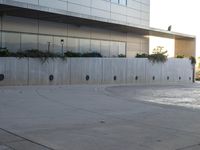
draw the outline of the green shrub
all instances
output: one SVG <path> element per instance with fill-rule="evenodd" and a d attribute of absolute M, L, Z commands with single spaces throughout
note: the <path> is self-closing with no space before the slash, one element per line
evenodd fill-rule
<path fill-rule="evenodd" d="M 7 48 L 0 48 L 0 57 L 10 57 L 11 55 L 11 54 Z"/>
<path fill-rule="evenodd" d="M 156 62 L 159 63 L 159 62 L 164 63 L 167 61 L 167 56 L 162 53 L 156 53 L 158 54 L 153 54 L 149 55 L 148 59 L 150 59 L 148 60 L 154 63 Z"/>
<path fill-rule="evenodd" d="M 176 58 L 180 58 L 181 59 L 185 57 L 184 55 L 177 55 Z"/>
<path fill-rule="evenodd" d="M 192 56 L 188 59 L 190 59 L 192 65 L 195 65 L 196 63 L 196 58 Z"/>
<path fill-rule="evenodd" d="M 135 57 L 138 58 L 148 58 L 149 56 L 149 54 L 143 53 L 141 54 L 137 53 Z"/>
<path fill-rule="evenodd" d="M 81 53 L 68 51 L 64 53 L 64 56 L 69 57 L 81 57 Z"/>
<path fill-rule="evenodd" d="M 150 55 L 145 53 L 139 54 L 136 55 L 136 58 L 148 58 L 148 60 L 154 63 L 157 62 L 157 63 L 162 62 L 163 63 L 167 61 L 167 56 L 164 54 L 168 53 L 166 51 L 164 52 L 158 52 Z"/>
<path fill-rule="evenodd" d="M 66 58 L 67 57 L 102 57 L 102 55 L 100 53 L 96 52 L 90 52 L 84 53 L 80 53 L 68 51 L 65 53 Z"/>
<path fill-rule="evenodd" d="M 123 54 L 119 54 L 118 57 L 121 58 L 125 58 L 127 56 Z"/>
<path fill-rule="evenodd" d="M 89 53 L 84 53 L 80 56 L 83 57 L 102 57 L 102 55 L 100 53 L 96 52 L 87 52 Z"/>

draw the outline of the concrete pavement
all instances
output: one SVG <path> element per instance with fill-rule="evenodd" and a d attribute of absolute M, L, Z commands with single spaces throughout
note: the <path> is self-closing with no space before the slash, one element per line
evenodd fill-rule
<path fill-rule="evenodd" d="M 184 97 L 181 87 L 188 91 L 193 91 L 200 92 L 198 84 L 193 85 L 187 85 L 183 86 L 179 85 L 160 86 L 156 85 L 148 86 L 100 86 L 96 85 L 90 86 L 85 85 L 75 86 L 48 86 L 16 87 L 0 87 L 0 150 L 74 150 L 200 150 L 200 110 L 191 108 L 158 104 L 150 102 L 142 101 L 141 95 L 151 98 L 155 98 L 154 90 L 160 91 L 156 98 L 163 98 L 162 94 L 170 90 L 179 92 L 179 97 L 174 96 L 174 98 L 181 98 L 182 93 Z M 169 96 L 173 97 L 173 93 Z"/>

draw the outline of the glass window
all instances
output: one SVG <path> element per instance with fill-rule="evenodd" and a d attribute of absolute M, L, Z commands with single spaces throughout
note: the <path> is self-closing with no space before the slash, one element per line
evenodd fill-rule
<path fill-rule="evenodd" d="M 80 39 L 80 51 L 81 53 L 85 53 L 91 51 L 90 46 L 90 40 L 88 39 Z"/>
<path fill-rule="evenodd" d="M 111 44 L 110 51 L 110 56 L 113 57 L 118 57 L 119 51 L 119 42 L 111 42 L 110 46 Z"/>
<path fill-rule="evenodd" d="M 118 4 L 119 2 L 119 0 L 111 0 L 111 2 L 116 3 Z"/>
<path fill-rule="evenodd" d="M 119 4 L 123 5 L 127 5 L 127 0 L 119 0 Z"/>
<path fill-rule="evenodd" d="M 37 39 L 37 35 L 29 34 L 22 34 L 21 37 L 21 49 L 23 50 L 27 50 L 38 49 Z"/>
<path fill-rule="evenodd" d="M 39 50 L 44 51 L 53 51 L 53 37 L 51 36 L 42 36 L 44 35 L 41 36 L 40 34 L 39 39 Z"/>
<path fill-rule="evenodd" d="M 0 48 L 4 47 L 2 45 L 2 32 L 0 32 Z"/>
<path fill-rule="evenodd" d="M 2 46 L 3 48 L 7 48 L 9 51 L 14 52 L 19 51 L 20 49 L 20 38 L 21 40 L 20 36 L 20 33 L 3 32 L 2 32 Z"/>
<path fill-rule="evenodd" d="M 54 46 L 53 51 L 55 53 L 60 53 L 61 55 L 62 51 L 63 51 L 64 54 L 67 50 L 67 38 L 63 37 L 54 37 L 54 42 L 53 46 L 54 44 L 53 48 Z"/>
<path fill-rule="evenodd" d="M 91 40 L 91 51 L 95 52 L 99 52 L 100 54 L 101 48 L 101 41 L 99 40 Z"/>
<path fill-rule="evenodd" d="M 77 38 L 68 38 L 67 43 L 67 51 L 78 52 L 80 51 L 79 46 L 79 39 Z"/>
<path fill-rule="evenodd" d="M 110 42 L 108 41 L 101 41 L 101 53 L 103 57 L 110 57 Z"/>
<path fill-rule="evenodd" d="M 127 43 L 121 42 L 119 44 L 119 56 L 121 54 L 126 55 L 126 44 Z"/>

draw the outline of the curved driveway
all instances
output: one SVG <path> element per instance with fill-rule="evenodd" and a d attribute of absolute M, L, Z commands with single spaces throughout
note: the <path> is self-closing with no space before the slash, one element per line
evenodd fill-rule
<path fill-rule="evenodd" d="M 48 150 L 52 149 L 57 150 L 200 150 L 200 111 L 198 108 L 198 101 L 200 92 L 199 85 L 195 84 L 196 85 L 178 86 L 173 85 L 163 86 L 154 85 L 150 86 L 100 86 L 94 85 L 90 86 L 84 85 L 78 86 L 53 86 L 49 87 L 45 86 L 21 87 L 0 87 L 0 150 Z M 174 106 L 178 104 L 187 107 Z M 166 103 L 169 105 L 164 105 L 159 103 Z M 156 104 L 151 102 L 156 100 Z"/>

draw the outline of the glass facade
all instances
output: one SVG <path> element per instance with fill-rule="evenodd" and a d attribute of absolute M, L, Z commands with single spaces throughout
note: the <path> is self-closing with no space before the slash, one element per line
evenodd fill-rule
<path fill-rule="evenodd" d="M 38 43 L 37 45 L 38 41 L 37 35 L 29 34 L 21 34 L 21 50 L 25 51 L 24 50 L 38 49 Z"/>
<path fill-rule="evenodd" d="M 126 7 L 127 3 L 127 0 L 111 0 L 112 3 L 120 4 L 121 5 L 125 5 Z"/>
<path fill-rule="evenodd" d="M 3 48 L 7 48 L 8 50 L 12 52 L 19 51 L 21 48 L 21 37 L 20 33 L 4 32 L 2 32 L 2 44 L 1 44 Z"/>
<path fill-rule="evenodd" d="M 70 37 L 53 36 L 49 35 L 44 35 L 30 34 L 24 33 L 4 32 L 0 32 L 1 37 L 0 40 L 0 45 L 2 48 L 6 48 L 10 51 L 14 52 L 27 50 L 38 49 L 42 51 L 50 51 L 56 53 L 60 53 L 68 51 L 84 53 L 89 52 L 97 52 L 101 53 L 103 57 L 116 57 L 120 54 L 121 54 L 125 55 L 126 51 L 126 44 L 125 42 L 115 41 L 102 40 L 94 39 L 90 39 Z"/>

